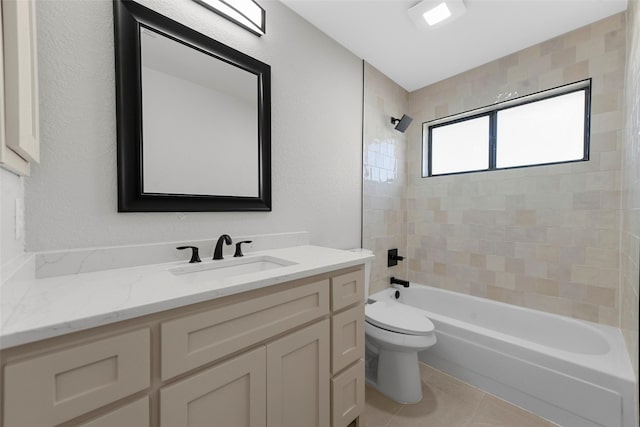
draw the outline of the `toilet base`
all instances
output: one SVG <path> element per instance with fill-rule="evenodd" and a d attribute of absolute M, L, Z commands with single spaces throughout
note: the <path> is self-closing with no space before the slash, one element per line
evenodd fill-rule
<path fill-rule="evenodd" d="M 421 379 L 417 354 L 417 351 L 402 352 L 383 349 L 378 349 L 377 377 L 375 384 L 372 384 L 378 391 L 397 402 L 405 404 L 416 403 L 422 400 Z"/>

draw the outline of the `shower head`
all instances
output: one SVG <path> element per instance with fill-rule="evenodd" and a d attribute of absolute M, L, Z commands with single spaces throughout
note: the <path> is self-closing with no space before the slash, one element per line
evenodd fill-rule
<path fill-rule="evenodd" d="M 392 117 L 391 118 L 391 123 L 395 125 L 394 129 L 400 131 L 398 132 L 404 133 L 411 123 L 413 119 L 409 116 L 405 114 L 403 114 L 403 116 L 399 119 Z"/>

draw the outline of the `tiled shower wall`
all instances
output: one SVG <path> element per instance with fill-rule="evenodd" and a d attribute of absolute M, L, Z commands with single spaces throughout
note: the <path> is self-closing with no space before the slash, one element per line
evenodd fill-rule
<path fill-rule="evenodd" d="M 620 200 L 625 49 L 625 14 L 621 13 L 539 44 L 409 94 L 409 113 L 416 120 L 408 132 L 407 230 L 410 280 L 496 300 L 612 325 L 619 325 L 620 309 L 619 282 Z M 521 96 L 591 77 L 592 83 L 591 154 L 588 162 L 425 178 L 421 177 L 421 123 L 490 104 L 508 97 Z M 374 226 L 383 229 L 380 216 Z M 402 198 L 398 187 L 396 200 Z"/>
<path fill-rule="evenodd" d="M 387 249 L 398 248 L 401 255 L 407 255 L 403 252 L 407 246 L 406 217 L 406 135 L 394 130 L 390 122 L 391 117 L 399 117 L 408 112 L 408 93 L 398 85 L 365 61 L 364 66 L 364 130 L 363 153 L 363 247 L 374 251 L 376 258 L 373 264 L 370 293 L 389 287 L 389 278 L 394 275 L 406 279 L 406 262 L 401 262 L 395 267 L 387 268 Z M 414 122 L 411 127 L 419 126 Z"/>
<path fill-rule="evenodd" d="M 623 332 L 637 378 L 638 374 L 638 355 L 639 289 L 640 273 L 639 269 L 640 257 L 640 3 L 636 0 L 630 0 L 627 14 L 627 46 L 628 52 L 626 70 L 624 107 L 625 117 L 625 131 L 623 137 L 622 185 L 621 246 L 620 254 L 621 258 L 621 272 L 620 276 L 621 292 L 621 328 Z"/>

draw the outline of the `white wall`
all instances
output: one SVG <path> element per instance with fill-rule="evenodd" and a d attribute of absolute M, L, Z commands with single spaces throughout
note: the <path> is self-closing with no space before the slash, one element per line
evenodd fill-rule
<path fill-rule="evenodd" d="M 109 0 L 81 1 L 51 1 L 37 2 L 42 160 L 26 183 L 27 223 L 27 250 L 35 251 L 206 238 L 225 233 L 241 235 L 302 230 L 310 231 L 313 244 L 345 248 L 360 245 L 362 72 L 361 61 L 277 1 L 259 1 L 266 10 L 267 34 L 260 39 L 189 0 L 145 0 L 141 3 L 272 66 L 272 129 L 273 213 L 117 213 L 115 91 L 112 4 Z"/>
<path fill-rule="evenodd" d="M 25 242 L 24 233 L 16 239 L 16 220 L 15 216 L 16 212 L 16 199 L 24 199 L 24 181 L 16 175 L 1 168 L 0 169 L 0 268 L 6 266 L 10 261 L 23 254 Z"/>

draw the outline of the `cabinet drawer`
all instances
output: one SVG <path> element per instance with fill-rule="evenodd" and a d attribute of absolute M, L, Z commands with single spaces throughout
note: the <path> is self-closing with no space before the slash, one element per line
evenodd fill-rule
<path fill-rule="evenodd" d="M 352 363 L 364 357 L 364 342 L 365 338 L 364 323 L 364 304 L 360 305 L 340 313 L 332 315 L 332 371 L 334 374 L 340 371 Z"/>
<path fill-rule="evenodd" d="M 148 427 L 150 422 L 149 411 L 149 398 L 145 397 L 132 403 L 108 413 L 93 420 L 79 425 L 76 427 Z"/>
<path fill-rule="evenodd" d="M 360 269 L 360 270 L 333 277 L 331 280 L 332 298 L 332 310 L 337 311 L 356 303 L 364 301 L 364 270 Z"/>
<path fill-rule="evenodd" d="M 332 394 L 332 427 L 346 427 L 357 417 L 363 413 L 365 402 L 364 363 L 365 362 L 361 359 L 356 363 L 339 375 L 333 378 L 331 382 Z"/>
<path fill-rule="evenodd" d="M 170 427 L 229 426 L 266 427 L 266 350 L 263 346 L 231 359 L 160 390 L 160 427 Z"/>
<path fill-rule="evenodd" d="M 25 427 L 53 426 L 110 403 L 144 389 L 150 385 L 150 330 L 147 328 L 112 337 L 8 365 L 5 367 L 4 400 L 5 417 L 4 427 Z"/>
<path fill-rule="evenodd" d="M 329 284 L 327 279 L 283 291 L 199 313 L 162 323 L 161 330 L 161 376 L 164 381 L 174 376 L 215 360 L 290 329 L 328 314 L 329 310 Z"/>

